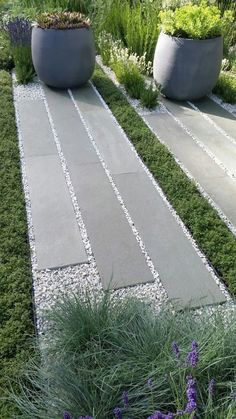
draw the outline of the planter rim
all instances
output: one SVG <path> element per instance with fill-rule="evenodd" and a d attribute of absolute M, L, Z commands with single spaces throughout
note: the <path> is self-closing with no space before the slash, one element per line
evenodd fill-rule
<path fill-rule="evenodd" d="M 223 35 L 215 36 L 217 37 L 203 39 L 191 38 L 178 37 L 167 34 L 165 32 L 161 31 L 160 34 L 162 34 L 172 39 L 187 41 L 192 42 L 207 42 L 205 41 L 211 42 L 218 39 L 222 39 L 223 37 Z"/>
<path fill-rule="evenodd" d="M 43 28 L 37 25 L 32 25 L 32 28 L 35 29 L 40 29 L 44 31 L 55 31 L 59 32 L 66 31 L 72 31 L 84 29 L 89 30 L 91 30 L 91 27 L 89 26 L 87 27 L 85 26 L 77 28 L 61 28 L 63 29 L 57 28 Z"/>

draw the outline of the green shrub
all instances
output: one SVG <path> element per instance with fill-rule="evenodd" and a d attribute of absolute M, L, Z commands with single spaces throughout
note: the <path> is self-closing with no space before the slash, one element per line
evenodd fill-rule
<path fill-rule="evenodd" d="M 125 88 L 127 92 L 131 97 L 136 99 L 140 99 L 142 93 L 145 87 L 145 81 L 144 77 L 140 72 L 136 65 L 134 63 L 130 62 L 125 63 L 121 61 L 117 61 L 112 63 L 112 68 L 114 71 L 116 75 L 119 82 L 124 85 Z"/>
<path fill-rule="evenodd" d="M 226 72 L 222 71 L 219 78 L 217 83 L 214 89 L 213 88 L 213 93 L 214 93 L 221 97 L 224 101 L 232 104 L 236 104 L 236 74 L 230 72 Z"/>
<path fill-rule="evenodd" d="M 153 61 L 154 52 L 159 32 L 159 19 L 158 15 L 161 8 L 161 1 L 157 1 L 152 2 L 149 0 L 130 2 L 127 0 L 97 0 L 96 3 L 93 19 L 95 30 L 98 35 L 103 31 L 108 32 L 116 39 L 121 40 L 124 46 L 125 46 L 132 52 L 142 56 L 145 52 L 147 61 Z"/>
<path fill-rule="evenodd" d="M 7 71 L 12 69 L 14 64 L 13 65 L 13 61 L 12 54 L 10 48 L 10 43 L 8 38 L 5 33 L 0 31 L 0 70 L 7 70 Z"/>
<path fill-rule="evenodd" d="M 176 313 L 164 306 L 157 315 L 149 305 L 142 303 L 137 299 L 121 301 L 105 296 L 100 302 L 92 303 L 88 297 L 84 303 L 80 298 L 66 299 L 55 308 L 50 317 L 52 324 L 52 335 L 43 361 L 29 366 L 26 372 L 26 382 L 22 382 L 22 396 L 15 397 L 20 407 L 24 419 L 40 418 L 45 419 L 61 419 L 65 410 L 71 412 L 73 418 L 89 415 L 96 419 L 114 419 L 113 409 L 118 406 L 122 409 L 124 419 L 145 419 L 155 411 L 170 412 L 176 413 L 177 409 L 184 410 L 187 404 L 186 391 L 186 383 L 190 374 L 196 379 L 197 395 L 197 417 L 204 419 L 232 419 L 236 413 L 236 406 L 234 398 L 235 384 L 236 309 L 234 304 L 228 314 L 226 309 L 204 310 L 200 314 L 190 311 Z M 123 391 L 128 391 L 129 406 L 125 410 L 122 399 Z M 199 359 L 195 366 L 191 366 L 191 354 L 194 349 Z M 214 391 L 209 392 L 209 384 L 214 377 L 215 382 Z M 185 414 L 184 419 L 193 418 L 193 414 Z"/>
<path fill-rule="evenodd" d="M 8 21 L 6 25 L 5 25 L 9 35 L 11 43 L 11 48 L 15 66 L 16 75 L 18 83 L 22 84 L 26 84 L 32 80 L 35 74 L 35 71 L 33 65 L 31 53 L 31 22 L 27 19 L 18 17 Z"/>
<path fill-rule="evenodd" d="M 158 103 L 158 99 L 159 91 L 151 84 L 150 86 L 145 88 L 142 92 L 140 98 L 140 102 L 142 106 L 147 108 L 150 109 L 154 108 L 156 107 Z"/>
<path fill-rule="evenodd" d="M 205 2 L 202 2 L 199 6 L 190 4 L 176 9 L 175 11 L 169 10 L 160 12 L 161 25 L 163 32 L 172 36 L 195 39 L 205 39 L 219 36 L 223 33 L 226 26 L 233 22 L 233 15 L 230 11 L 226 11 L 222 19 L 218 8 L 214 6 L 206 6 Z"/>
<path fill-rule="evenodd" d="M 6 71 L 0 71 L 0 197 L 0 218 L 1 222 L 0 229 L 0 372 L 0 417 L 6 419 L 16 418 L 15 404 L 5 400 L 9 386 L 8 378 L 13 380 L 17 378 L 24 363 L 27 359 L 31 350 L 30 338 L 33 334 L 32 295 L 32 284 L 29 247 L 28 240 L 24 196 L 22 189 L 20 162 L 13 101 L 11 76 Z"/>
<path fill-rule="evenodd" d="M 56 13 L 44 13 L 40 14 L 37 18 L 37 25 L 42 28 L 45 29 L 74 29 L 86 27 L 86 28 L 89 27 L 89 21 L 85 16 L 80 13 L 74 12 L 58 12 Z"/>

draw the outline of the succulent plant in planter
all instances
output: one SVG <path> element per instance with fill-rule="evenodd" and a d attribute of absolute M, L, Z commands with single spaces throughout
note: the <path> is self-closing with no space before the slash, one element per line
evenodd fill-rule
<path fill-rule="evenodd" d="M 37 22 L 32 31 L 32 56 L 35 69 L 40 79 L 48 85 L 53 87 L 64 88 L 76 87 L 85 84 L 90 78 L 94 70 L 95 62 L 95 49 L 93 36 L 89 21 L 82 14 L 78 13 L 61 12 L 59 13 L 44 13 L 37 17 Z"/>
<path fill-rule="evenodd" d="M 217 7 L 213 6 L 208 6 L 203 0 L 199 6 L 189 4 L 179 8 L 174 11 L 170 10 L 160 12 L 160 17 L 162 28 L 156 47 L 154 59 L 154 78 L 157 83 L 161 85 L 162 93 L 171 98 L 181 100 L 198 99 L 204 96 L 210 92 L 216 83 L 220 72 L 223 55 L 223 43 L 222 34 L 224 29 L 233 19 L 232 13 L 228 10 L 222 18 Z"/>

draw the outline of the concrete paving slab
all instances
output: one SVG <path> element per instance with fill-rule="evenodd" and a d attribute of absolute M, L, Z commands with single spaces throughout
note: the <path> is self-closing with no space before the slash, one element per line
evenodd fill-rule
<path fill-rule="evenodd" d="M 153 282 L 154 279 L 142 253 L 137 241 L 134 236 L 123 211 L 117 199 L 109 181 L 75 107 L 67 93 L 45 88 L 45 92 L 60 143 L 66 160 L 73 186 L 81 211 L 104 288 L 119 288 L 146 282 Z"/>
<path fill-rule="evenodd" d="M 172 113 L 190 130 L 192 134 L 202 142 L 217 158 L 230 172 L 236 175 L 236 145 L 223 135 L 208 121 L 202 117 L 202 115 L 185 102 L 177 102 L 164 99 L 163 98 L 163 102 Z"/>
<path fill-rule="evenodd" d="M 95 163 L 99 161 L 98 157 L 91 142 L 88 139 L 87 133 L 82 122 L 78 117 L 78 114 L 71 100 L 67 91 L 50 88 L 44 85 L 44 91 L 56 129 L 62 143 L 66 143 L 66 159 L 68 158 L 72 164 L 73 161 L 76 167 L 79 164 Z"/>
<path fill-rule="evenodd" d="M 175 157 L 177 157 L 195 179 L 204 189 L 215 202 L 222 210 L 235 227 L 236 225 L 236 183 L 233 179 L 226 175 L 222 168 L 214 162 L 192 139 L 174 120 L 169 114 L 163 114 L 159 113 L 145 116 L 145 118 L 156 134 L 169 148 Z"/>
<path fill-rule="evenodd" d="M 85 251 L 69 193 L 58 156 L 39 156 L 26 158 L 26 170 L 30 193 L 32 215 L 38 264 L 38 269 L 56 268 L 71 265 L 87 262 L 87 256 Z"/>
<path fill-rule="evenodd" d="M 221 106 L 216 103 L 212 100 L 208 98 L 203 98 L 202 100 L 192 102 L 199 108 L 200 111 L 204 113 L 208 116 L 217 124 L 223 129 L 225 130 L 225 132 L 235 139 L 236 139 L 236 119 L 232 114 L 228 112 Z"/>
<path fill-rule="evenodd" d="M 87 88 L 72 90 L 76 102 L 96 143 L 103 158 L 107 163 L 109 170 L 111 174 L 136 172 L 142 170 L 134 152 L 132 151 L 119 127 L 114 123 L 114 119 L 112 117 L 102 104 L 99 98 L 91 87 L 87 86 Z M 93 109 L 99 109 L 99 112 L 92 112 Z"/>
<path fill-rule="evenodd" d="M 222 293 L 184 233 L 182 229 L 173 216 L 151 182 L 146 173 L 131 174 L 115 175 L 114 179 L 123 198 L 126 206 L 145 244 L 147 250 L 152 260 L 160 275 L 161 280 L 168 294 L 169 298 L 175 300 L 179 305 L 184 306 L 189 305 L 193 307 L 201 305 L 218 303 L 226 300 Z"/>
<path fill-rule="evenodd" d="M 106 290 L 109 286 L 114 289 L 132 285 L 154 281 L 152 274 L 147 265 L 144 257 L 118 201 L 102 166 L 98 163 L 78 166 L 77 176 L 72 176 L 72 180 L 75 192 L 79 203 L 99 272 L 101 276 L 103 285 Z M 68 161 L 68 166 L 70 170 L 70 162 Z"/>
<path fill-rule="evenodd" d="M 45 155 L 53 155 L 57 154 L 56 146 L 53 140 L 53 135 L 49 123 L 48 117 L 43 100 L 32 101 L 19 101 L 17 104 L 20 120 L 21 129 L 23 137 L 24 151 L 25 157 Z"/>

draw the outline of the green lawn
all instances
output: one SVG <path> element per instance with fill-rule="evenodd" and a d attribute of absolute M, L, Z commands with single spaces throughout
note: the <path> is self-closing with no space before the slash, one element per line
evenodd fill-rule
<path fill-rule="evenodd" d="M 210 205 L 204 197 L 200 194 L 195 185 L 186 175 L 175 161 L 174 158 L 164 145 L 160 143 L 141 118 L 127 101 L 125 97 L 122 93 L 104 73 L 101 68 L 97 67 L 93 78 L 93 82 L 113 113 L 117 120 L 131 140 L 140 156 L 160 185 L 180 217 L 190 231 L 192 235 L 215 269 L 233 294 L 236 294 L 236 237 L 230 232 L 225 224 L 219 217 L 217 213 Z"/>
<path fill-rule="evenodd" d="M 0 417 L 4 419 L 13 418 L 14 406 L 3 399 L 6 394 L 6 390 L 8 386 L 8 378 L 16 378 L 24 362 L 28 357 L 31 351 L 30 346 L 30 340 L 34 332 L 32 317 L 32 284 L 29 249 L 27 234 L 27 228 L 24 197 L 22 189 L 19 156 L 12 91 L 11 75 L 4 71 L 0 71 L 0 194 L 1 198 L 0 203 L 0 372 Z"/>

